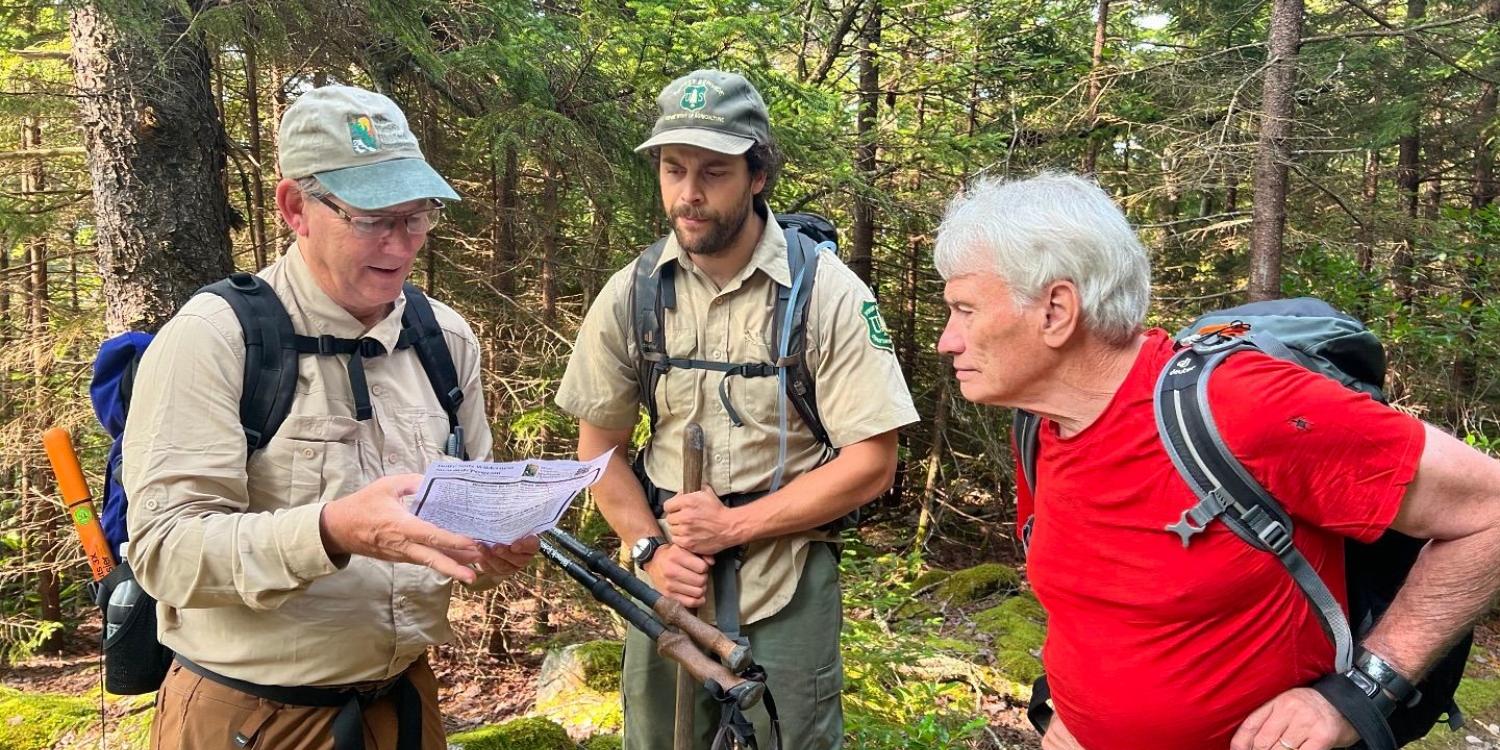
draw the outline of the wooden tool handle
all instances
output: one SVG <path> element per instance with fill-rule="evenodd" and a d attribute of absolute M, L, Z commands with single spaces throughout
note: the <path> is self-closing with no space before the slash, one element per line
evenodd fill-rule
<path fill-rule="evenodd" d="M 677 661 L 679 665 L 676 692 L 673 750 L 691 750 L 694 744 L 697 687 L 707 679 L 707 664 L 722 667 L 708 659 L 688 637 L 676 632 L 666 632 L 658 639 L 658 652 Z M 688 422 L 683 432 L 683 481 L 680 490 L 683 494 L 702 490 L 704 434 L 700 424 Z M 690 620 L 697 620 L 696 616 L 678 604 L 673 616 L 679 626 Z M 672 611 L 671 604 L 661 605 L 669 597 L 663 597 L 658 603 L 657 612 Z"/>

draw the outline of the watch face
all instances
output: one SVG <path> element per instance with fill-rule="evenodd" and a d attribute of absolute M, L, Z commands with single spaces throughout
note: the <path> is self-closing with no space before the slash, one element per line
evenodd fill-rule
<path fill-rule="evenodd" d="M 642 561 L 652 548 L 653 539 L 649 537 L 643 537 L 636 542 L 632 548 L 632 558 L 638 562 Z"/>

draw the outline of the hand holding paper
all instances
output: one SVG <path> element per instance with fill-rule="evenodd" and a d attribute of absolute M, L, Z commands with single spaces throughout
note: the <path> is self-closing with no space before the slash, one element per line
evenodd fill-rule
<path fill-rule="evenodd" d="M 602 475 L 613 450 L 587 462 L 552 460 L 531 460 L 501 463 L 479 462 L 441 462 L 431 464 L 413 501 L 412 512 L 420 518 L 447 530 L 485 542 L 510 544 L 519 539 L 554 528 L 567 508 L 580 491 L 596 482 Z"/>

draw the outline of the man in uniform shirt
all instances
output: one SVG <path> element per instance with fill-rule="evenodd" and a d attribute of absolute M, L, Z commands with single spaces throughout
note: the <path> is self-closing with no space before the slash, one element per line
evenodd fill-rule
<path fill-rule="evenodd" d="M 599 507 L 654 586 L 713 621 L 718 605 L 709 576 L 716 555 L 744 549 L 738 573 L 738 620 L 778 706 L 786 747 L 809 750 L 842 747 L 840 628 L 841 612 L 836 536 L 822 529 L 890 488 L 897 456 L 896 429 L 918 418 L 869 289 L 830 253 L 818 262 L 806 327 L 806 360 L 815 381 L 819 411 L 832 445 L 826 447 L 784 400 L 776 377 L 729 377 L 721 399 L 722 371 L 674 368 L 661 375 L 654 394 L 659 416 L 643 460 L 651 497 L 625 457 L 643 400 L 636 377 L 636 352 L 630 311 L 635 262 L 616 273 L 586 316 L 558 396 L 559 406 L 580 419 L 579 457 L 589 460 L 615 448 L 606 473 L 594 490 Z M 769 133 L 767 109 L 758 92 L 740 75 L 703 69 L 671 82 L 657 99 L 661 112 L 651 138 L 639 146 L 657 165 L 663 206 L 674 227 L 652 272 L 674 265 L 676 306 L 661 316 L 667 356 L 735 363 L 768 362 L 772 312 L 778 288 L 791 286 L 786 239 L 764 200 L 779 171 L 779 154 Z M 627 635 L 623 685 L 627 750 L 661 750 L 672 745 L 676 666 L 658 657 L 643 634 Z M 704 490 L 681 495 L 684 426 L 701 424 L 706 436 Z M 700 694 L 696 723 L 699 748 L 707 748 L 716 722 L 713 702 Z M 764 707 L 750 711 L 758 737 L 769 736 Z M 755 501 L 729 507 L 721 497 L 760 495 Z"/>
<path fill-rule="evenodd" d="M 451 425 L 413 348 L 397 348 L 406 301 L 401 288 L 445 201 L 458 197 L 425 160 L 401 110 L 385 96 L 352 87 L 331 86 L 305 92 L 286 112 L 281 123 L 277 206 L 297 238 L 282 258 L 258 274 L 274 289 L 299 334 L 365 340 L 366 393 L 355 394 L 345 356 L 302 355 L 291 411 L 267 445 L 248 456 L 239 405 L 246 362 L 244 336 L 229 303 L 212 293 L 195 296 L 161 331 L 140 363 L 123 446 L 132 564 L 143 588 L 159 600 L 160 640 L 178 655 L 158 693 L 152 750 L 218 747 L 313 748 L 401 750 L 442 750 L 446 745 L 427 648 L 450 637 L 447 613 L 452 578 L 467 584 L 491 582 L 525 565 L 538 546 L 534 538 L 492 547 L 417 520 L 404 505 L 430 462 L 441 459 Z M 448 306 L 432 301 L 464 395 L 458 415 L 468 457 L 487 458 L 493 444 L 480 388 L 478 344 L 468 324 Z M 360 420 L 353 405 L 367 396 L 372 414 Z"/>

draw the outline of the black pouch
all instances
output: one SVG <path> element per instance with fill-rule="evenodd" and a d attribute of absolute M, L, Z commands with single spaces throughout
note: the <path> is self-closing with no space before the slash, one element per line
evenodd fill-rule
<path fill-rule="evenodd" d="M 100 582 L 96 594 L 96 603 L 104 613 L 103 649 L 105 668 L 105 689 L 115 695 L 138 695 L 156 691 L 164 680 L 173 658 L 173 653 L 157 640 L 156 600 L 141 589 L 128 562 L 122 562 Z"/>

